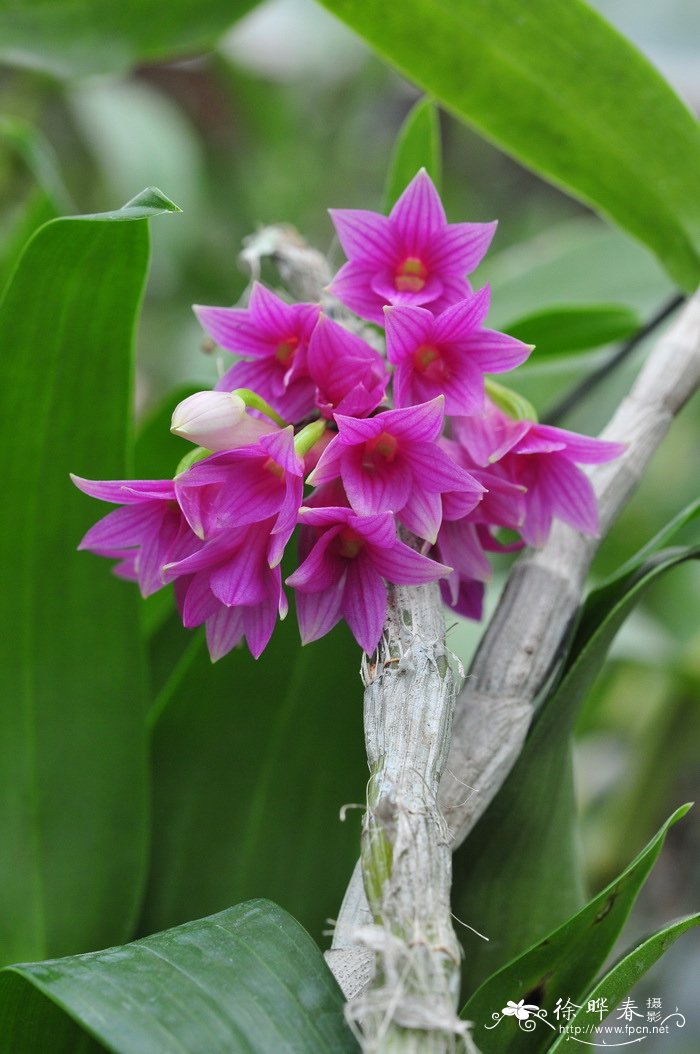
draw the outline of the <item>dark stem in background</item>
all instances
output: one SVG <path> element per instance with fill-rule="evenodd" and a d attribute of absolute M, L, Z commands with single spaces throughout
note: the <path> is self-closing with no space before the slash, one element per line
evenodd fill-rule
<path fill-rule="evenodd" d="M 571 411 L 633 352 L 639 344 L 675 311 L 686 299 L 686 295 L 681 293 L 676 295 L 663 305 L 656 314 L 603 363 L 578 384 L 543 416 L 543 424 L 558 425 Z"/>

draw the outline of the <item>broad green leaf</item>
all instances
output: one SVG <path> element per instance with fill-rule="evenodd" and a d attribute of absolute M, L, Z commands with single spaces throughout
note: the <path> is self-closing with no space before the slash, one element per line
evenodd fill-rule
<path fill-rule="evenodd" d="M 103 0 L 99 5 L 90 0 L 76 0 L 69 4 L 48 0 L 27 0 L 27 2 L 5 4 L 0 11 L 0 62 L 40 69 L 62 77 L 125 71 L 140 62 L 185 55 L 210 48 L 229 26 L 255 6 L 255 0 L 211 0 L 206 6 L 190 0 L 174 0 L 168 5 L 166 17 L 160 0 Z"/>
<path fill-rule="evenodd" d="M 625 306 L 592 304 L 588 305 L 559 305 L 532 312 L 507 324 L 503 327 L 506 332 L 527 344 L 535 345 L 533 360 L 593 349 L 630 336 L 642 325 L 636 313 Z"/>
<path fill-rule="evenodd" d="M 335 918 L 357 855 L 360 811 L 350 811 L 344 824 L 338 817 L 343 804 L 363 802 L 367 771 L 362 732 L 362 690 L 359 674 L 359 650 L 344 626 L 302 649 L 292 613 L 276 630 L 269 646 L 257 662 L 241 648 L 212 666 L 201 639 L 194 639 L 155 705 L 153 734 L 154 834 L 151 874 L 142 929 L 146 933 L 248 898 L 255 891 L 276 900 L 319 938 L 328 918 Z"/>
<path fill-rule="evenodd" d="M 578 711 L 603 664 L 612 640 L 645 591 L 665 572 L 700 554 L 700 549 L 677 548 L 654 554 L 602 596 L 594 591 L 585 605 L 559 678 L 539 710 L 519 758 L 499 794 L 454 857 L 454 911 L 457 916 L 489 937 L 488 943 L 471 940 L 463 969 L 465 989 L 473 991 L 484 979 L 559 922 L 582 901 L 581 884 L 576 858 L 575 808 L 571 780 L 571 737 Z"/>
<path fill-rule="evenodd" d="M 343 1018 L 342 995 L 317 946 L 298 923 L 274 904 L 256 899 L 214 915 L 127 945 L 78 956 L 10 967 L 0 973 L 0 1054 L 73 1054 L 85 1033 L 100 1042 L 78 1047 L 79 1051 L 107 1049 L 115 1054 L 241 1054 L 348 1054 L 358 1048 Z"/>
<path fill-rule="evenodd" d="M 588 1000 L 605 1000 L 610 1010 L 614 1009 L 640 979 L 683 933 L 700 924 L 700 913 L 679 920 L 661 929 L 624 954 L 621 958 L 583 998 L 581 1008 L 571 1019 L 568 1030 L 575 1035 L 575 1029 L 583 1028 L 579 1035 L 587 1034 L 585 1030 L 599 1023 L 600 1015 L 587 1011 Z M 567 1034 L 561 1034 L 548 1049 L 549 1054 L 559 1051 L 567 1044 L 567 1050 L 571 1050 Z M 604 1032 L 600 1035 L 601 1046 L 610 1035 Z"/>
<path fill-rule="evenodd" d="M 422 98 L 413 107 L 406 118 L 400 130 L 393 150 L 386 181 L 383 200 L 384 210 L 388 212 L 411 180 L 421 168 L 425 168 L 437 187 L 440 188 L 442 160 L 439 115 L 436 107 L 430 99 Z"/>
<path fill-rule="evenodd" d="M 28 243 L 0 306 L 0 334 L 5 366 L 0 398 L 4 468 L 0 565 L 4 598 L 0 619 L 0 765 L 5 791 L 0 799 L 0 962 L 70 953 L 127 937 L 138 908 L 146 860 L 148 790 L 146 781 L 145 678 L 138 629 L 138 599 L 134 590 L 113 578 L 102 560 L 75 551 L 83 532 L 106 510 L 79 493 L 68 480 L 69 471 L 97 478 L 118 478 L 130 469 L 129 458 L 133 333 L 148 267 L 148 227 L 133 209 L 102 217 L 58 219 L 43 226 Z"/>
<path fill-rule="evenodd" d="M 694 117 L 650 63 L 606 21 L 580 0 L 531 0 L 526 5 L 519 0 L 403 0 L 401 4 L 379 5 L 360 0 L 321 0 L 324 6 L 343 19 L 404 74 L 443 105 L 523 163 L 605 215 L 647 245 L 684 289 L 694 289 L 700 278 L 700 131 Z"/>
<path fill-rule="evenodd" d="M 468 1001 L 461 1015 L 474 1023 L 473 1037 L 482 1054 L 542 1054 L 551 1042 L 551 1032 L 547 1029 L 524 1033 L 515 1027 L 508 1032 L 509 1021 L 489 1030 L 485 1027 L 510 999 L 517 1003 L 520 999 L 546 1010 L 550 1018 L 558 998 L 576 1000 L 585 993 L 604 962 L 631 909 L 638 892 L 660 852 L 669 827 L 683 817 L 691 806 L 687 805 L 677 810 L 631 864 L 609 885 L 580 911 L 485 981 Z M 557 860 L 549 860 L 550 869 L 557 870 Z"/>

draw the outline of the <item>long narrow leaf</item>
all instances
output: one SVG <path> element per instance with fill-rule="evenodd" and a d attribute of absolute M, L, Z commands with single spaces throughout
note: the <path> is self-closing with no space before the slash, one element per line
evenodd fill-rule
<path fill-rule="evenodd" d="M 4 379 L 0 392 L 0 417 L 4 463 L 0 568 L 4 597 L 0 626 L 0 769 L 5 790 L 0 801 L 0 963 L 69 953 L 126 938 L 133 923 L 143 885 L 147 845 L 148 790 L 146 781 L 145 672 L 138 631 L 138 597 L 93 557 L 75 552 L 83 532 L 97 516 L 97 508 L 70 485 L 69 470 L 93 477 L 118 478 L 128 469 L 133 333 L 148 267 L 148 228 L 138 212 L 128 209 L 103 217 L 59 219 L 44 225 L 27 245 L 0 308 Z"/>

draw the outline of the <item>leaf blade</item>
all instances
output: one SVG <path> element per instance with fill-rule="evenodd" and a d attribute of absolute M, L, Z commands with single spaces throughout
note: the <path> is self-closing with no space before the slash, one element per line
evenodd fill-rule
<path fill-rule="evenodd" d="M 21 1048 L 25 1054 L 43 1054 L 52 1035 L 42 1023 L 56 1017 L 44 1003 L 44 998 L 60 1008 L 74 1021 L 73 1040 L 86 1032 L 115 1054 L 161 1054 L 166 1049 L 174 1054 L 229 1054 L 233 1050 L 254 1054 L 265 1054 L 272 1049 L 309 1054 L 348 1054 L 358 1049 L 342 1015 L 342 996 L 316 945 L 298 923 L 274 904 L 259 899 L 122 947 L 63 959 L 15 966 L 0 972 L 0 1053 L 9 1054 Z M 32 985 L 36 993 L 30 1005 L 34 1028 L 32 1046 L 14 1011 L 21 996 L 17 980 Z"/>
<path fill-rule="evenodd" d="M 441 182 L 441 140 L 438 110 L 429 98 L 422 98 L 417 101 L 409 112 L 400 129 L 393 149 L 385 184 L 383 200 L 384 211 L 388 212 L 406 187 L 420 169 L 424 167 L 439 190 Z"/>
<path fill-rule="evenodd" d="M 144 664 L 138 632 L 138 600 L 92 559 L 74 551 L 95 513 L 69 483 L 70 469 L 108 478 L 123 475 L 128 457 L 133 331 L 143 292 L 149 253 L 147 226 L 96 218 L 52 220 L 37 231 L 27 245 L 0 306 L 0 331 L 5 349 L 6 382 L 0 395 L 3 446 L 14 451 L 4 470 L 3 529 L 8 542 L 0 555 L 0 569 L 9 599 L 0 616 L 0 763 L 9 791 L 0 802 L 0 886 L 4 907 L 0 921 L 0 962 L 65 953 L 126 937 L 137 910 L 146 856 L 147 810 Z"/>
<path fill-rule="evenodd" d="M 516 0 L 411 0 L 379 9 L 360 0 L 320 0 L 325 6 L 354 29 L 378 52 L 434 98 L 524 164 L 606 216 L 653 250 L 681 288 L 694 289 L 700 278 L 700 131 L 690 112 L 650 63 L 605 20 L 580 0 L 534 0 L 525 7 Z"/>

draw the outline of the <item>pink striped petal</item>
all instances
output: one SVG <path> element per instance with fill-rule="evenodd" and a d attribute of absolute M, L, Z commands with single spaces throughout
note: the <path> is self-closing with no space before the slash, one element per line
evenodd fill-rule
<path fill-rule="evenodd" d="M 421 169 L 404 191 L 392 209 L 390 215 L 390 219 L 404 250 L 407 254 L 420 256 L 430 245 L 431 241 L 446 227 L 446 217 L 439 194 L 425 169 Z"/>
<path fill-rule="evenodd" d="M 422 307 L 402 305 L 385 308 L 386 341 L 387 357 L 390 362 L 397 364 L 412 358 L 416 350 L 420 345 L 434 342 L 434 317 L 430 311 Z"/>
<path fill-rule="evenodd" d="M 621 456 L 626 448 L 625 444 L 602 440 L 551 426 L 543 425 L 536 425 L 534 430 L 541 439 L 563 444 L 563 455 L 575 462 L 590 464 L 603 463 Z"/>
<path fill-rule="evenodd" d="M 599 525 L 597 502 L 591 482 L 585 474 L 562 455 L 557 454 L 541 459 L 537 487 L 551 505 L 554 515 L 576 529 L 588 535 L 597 536 Z"/>
<path fill-rule="evenodd" d="M 194 305 L 193 310 L 202 326 L 213 340 L 224 349 L 237 354 L 242 354 L 258 358 L 270 356 L 272 349 L 269 338 L 262 333 L 247 309 Z"/>
<path fill-rule="evenodd" d="M 240 643 L 243 637 L 243 617 L 241 608 L 230 608 L 220 605 L 216 613 L 208 618 L 206 624 L 206 634 L 208 649 L 212 662 L 216 662 Z"/>
<path fill-rule="evenodd" d="M 451 568 L 417 552 L 398 539 L 391 549 L 372 549 L 370 557 L 375 568 L 386 580 L 397 584 L 414 585 L 434 581 L 450 573 Z"/>
<path fill-rule="evenodd" d="M 490 286 L 487 284 L 479 290 L 469 295 L 444 311 L 435 318 L 434 331 L 434 339 L 436 343 L 458 342 L 471 336 L 475 330 L 481 327 L 487 316 L 490 305 Z"/>
<path fill-rule="evenodd" d="M 349 309 L 368 321 L 383 325 L 383 307 L 386 302 L 383 298 L 376 294 L 372 288 L 372 280 L 375 274 L 375 268 L 351 261 L 344 265 L 336 275 L 327 290 Z"/>
<path fill-rule="evenodd" d="M 173 500 L 175 496 L 173 480 L 124 480 L 98 481 L 86 479 L 71 473 L 69 478 L 81 491 L 100 500 L 122 505 L 135 504 L 151 500 Z"/>
<path fill-rule="evenodd" d="M 462 276 L 475 270 L 487 252 L 497 228 L 497 222 L 463 223 L 451 224 L 432 238 L 426 253 L 428 266 L 437 269 L 442 273 Z"/>
<path fill-rule="evenodd" d="M 364 453 L 362 445 L 348 449 L 341 463 L 341 477 L 349 500 L 354 510 L 362 515 L 398 510 L 404 506 L 408 498 L 413 480 L 413 475 L 409 462 L 399 453 L 391 463 L 378 461 L 370 472 L 363 465 Z"/>
<path fill-rule="evenodd" d="M 442 501 L 439 493 L 427 491 L 417 485 L 411 492 L 406 503 L 398 514 L 398 518 L 405 527 L 420 538 L 432 543 L 436 540 L 442 517 Z"/>
<path fill-rule="evenodd" d="M 341 608 L 350 629 L 361 648 L 369 655 L 374 651 L 380 639 L 386 616 L 387 600 L 387 589 L 385 583 L 367 556 L 361 555 L 349 564 Z"/>
<path fill-rule="evenodd" d="M 485 329 L 473 334 L 471 338 L 464 343 L 465 351 L 473 355 L 482 371 L 488 373 L 497 373 L 504 372 L 514 369 L 528 359 L 533 350 L 531 345 L 525 344 L 517 339 L 496 331 Z"/>
<path fill-rule="evenodd" d="M 367 264 L 373 267 L 381 267 L 391 263 L 395 258 L 399 248 L 393 225 L 389 218 L 381 214 L 365 210 L 330 209 L 329 212 L 342 247 L 347 257 Z"/>
<path fill-rule="evenodd" d="M 296 611 L 302 643 L 306 644 L 318 639 L 330 631 L 340 620 L 342 616 L 341 607 L 345 585 L 344 577 L 340 577 L 337 582 L 328 588 L 315 592 L 298 592 L 296 598 Z"/>

